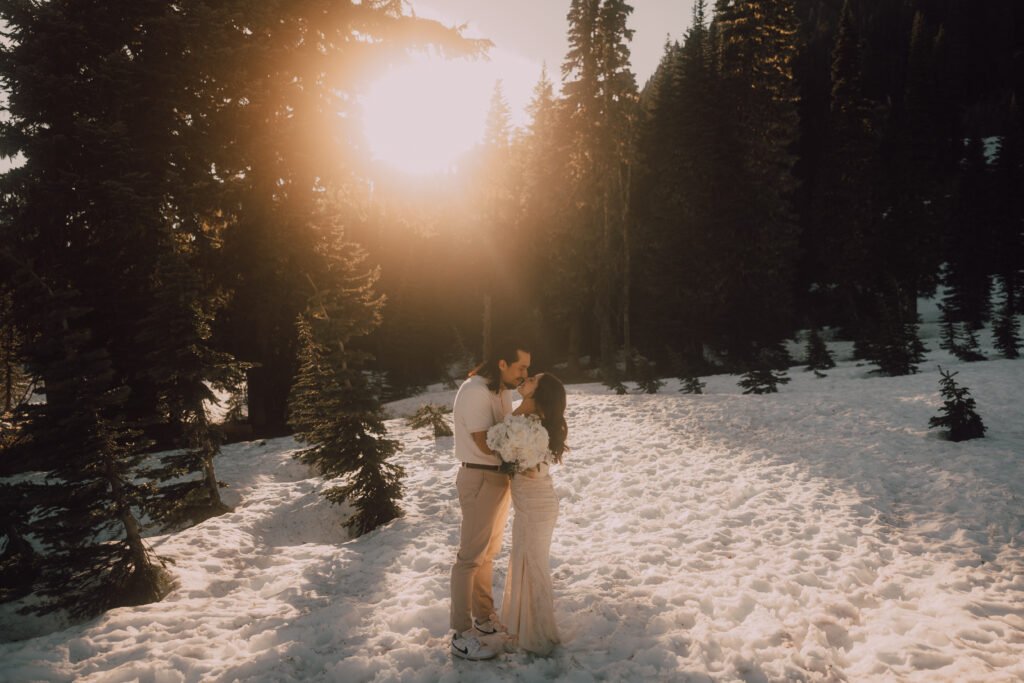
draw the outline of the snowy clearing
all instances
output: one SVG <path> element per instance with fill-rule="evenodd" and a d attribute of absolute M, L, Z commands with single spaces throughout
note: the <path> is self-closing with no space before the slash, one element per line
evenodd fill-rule
<path fill-rule="evenodd" d="M 150 539 L 155 551 L 173 560 L 180 586 L 161 603 L 112 611 L 88 623 L 63 628 L 53 620 L 15 616 L 12 605 L 0 606 L 0 639 L 23 639 L 0 644 L 0 680 L 9 681 L 590 681 L 594 680 L 743 681 L 806 680 L 1011 681 L 1024 679 L 1024 432 L 1021 412 L 1024 362 L 999 360 L 964 365 L 935 350 L 914 377 L 880 378 L 847 360 L 822 380 L 793 367 L 793 382 L 772 396 L 742 396 L 734 376 L 709 376 L 705 395 L 681 395 L 671 380 L 658 395 L 614 396 L 598 384 L 569 386 L 570 454 L 553 474 L 562 506 L 551 553 L 558 623 L 565 643 L 548 659 L 511 652 L 492 662 L 453 661 L 446 648 L 449 572 L 457 541 L 459 518 L 451 437 L 436 439 L 393 418 L 387 427 L 405 446 L 397 461 L 407 469 L 406 517 L 351 541 L 340 526 L 345 513 L 317 496 L 325 483 L 290 457 L 297 445 L 290 439 L 229 445 L 217 462 L 219 477 L 229 482 L 236 511 L 182 532 Z M 941 405 L 936 367 L 939 362 L 970 389 L 989 431 L 987 438 L 955 444 L 926 427 Z M 453 392 L 442 390 L 390 405 L 393 415 L 407 414 L 424 401 L 450 404 Z M 500 597 L 510 534 L 496 564 L 495 595 Z"/>

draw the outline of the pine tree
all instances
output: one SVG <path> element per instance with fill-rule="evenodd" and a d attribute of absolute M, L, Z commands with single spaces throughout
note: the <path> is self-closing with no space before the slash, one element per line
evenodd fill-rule
<path fill-rule="evenodd" d="M 744 394 L 753 394 L 760 395 L 778 392 L 778 385 L 790 383 L 791 379 L 783 372 L 776 371 L 770 368 L 764 367 L 747 371 L 739 383 L 740 388 L 744 388 Z"/>
<path fill-rule="evenodd" d="M 995 348 L 1005 357 L 1011 359 L 1020 357 L 1020 348 L 1022 344 L 1022 339 L 1020 329 L 1020 323 L 1016 313 L 1015 296 L 1013 289 L 1005 280 L 1001 280 L 1002 300 L 993 328 L 993 340 Z"/>
<path fill-rule="evenodd" d="M 795 157 L 790 149 L 798 133 L 797 92 L 791 67 L 796 53 L 797 22 L 792 1 L 741 0 L 716 5 L 714 29 L 723 110 L 736 145 L 734 152 L 723 148 L 723 159 L 735 164 L 731 181 L 716 198 L 717 231 L 721 245 L 720 263 L 732 273 L 744 273 L 743 277 L 730 278 L 723 299 L 721 333 L 729 354 L 747 364 L 759 349 L 789 336 L 793 311 L 792 294 L 798 227 L 792 203 L 796 182 L 793 172 Z"/>
<path fill-rule="evenodd" d="M 870 311 L 863 310 L 865 294 L 873 284 L 870 279 L 873 240 L 879 212 L 876 186 L 878 141 L 873 112 L 876 105 L 869 100 L 864 91 L 863 58 L 864 49 L 849 0 L 845 0 L 831 51 L 832 62 L 827 121 L 819 167 L 808 181 L 813 195 L 811 224 L 804 235 L 805 247 L 819 290 L 834 285 L 834 298 L 840 317 L 836 322 L 857 328 L 860 319 Z M 834 258 L 835 253 L 841 253 L 843 258 Z"/>
<path fill-rule="evenodd" d="M 618 395 L 624 395 L 629 393 L 628 389 L 624 383 L 623 378 L 623 373 L 613 364 L 603 367 L 601 370 L 602 384 L 613 391 Z"/>
<path fill-rule="evenodd" d="M 398 442 L 386 438 L 380 404 L 363 371 L 368 358 L 366 353 L 358 351 L 352 343 L 379 325 L 382 300 L 372 291 L 378 272 L 364 268 L 365 254 L 354 245 L 345 243 L 334 225 L 323 230 L 323 249 L 329 261 L 329 286 L 320 287 L 310 278 L 311 292 L 307 309 L 297 323 L 300 341 L 300 369 L 289 398 L 290 422 L 298 441 L 307 445 L 296 457 L 313 466 L 327 479 L 341 479 L 342 483 L 326 490 L 323 495 L 333 503 L 348 502 L 357 510 L 344 525 L 359 536 L 403 514 L 397 502 L 402 498 L 403 469 L 388 460 L 398 451 Z"/>
<path fill-rule="evenodd" d="M 438 406 L 431 404 L 423 404 L 417 410 L 408 420 L 410 426 L 414 429 L 419 429 L 425 427 L 430 427 L 435 438 L 439 437 L 452 436 L 453 432 L 444 415 L 451 413 L 450 409 L 444 406 Z"/>
<path fill-rule="evenodd" d="M 697 394 L 703 394 L 703 390 L 707 384 L 696 377 L 680 377 L 680 393 Z"/>
<path fill-rule="evenodd" d="M 660 388 L 664 385 L 664 382 L 658 378 L 655 364 L 650 361 L 636 350 L 632 350 L 633 360 L 632 364 L 639 393 L 656 394 Z"/>
<path fill-rule="evenodd" d="M 154 516 L 167 526 L 178 526 L 186 522 L 195 523 L 231 509 L 220 499 L 219 489 L 226 485 L 217 478 L 214 459 L 219 453 L 222 435 L 209 419 L 206 406 L 216 400 L 208 385 L 226 392 L 238 392 L 244 368 L 229 355 L 210 347 L 209 339 L 213 310 L 205 307 L 213 304 L 197 274 L 197 270 L 189 267 L 181 247 L 168 246 L 153 275 L 156 300 L 140 338 L 153 347 L 146 372 L 150 382 L 162 391 L 161 414 L 178 425 L 178 448 L 162 456 L 160 464 L 147 473 L 162 483 L 153 506 Z"/>
<path fill-rule="evenodd" d="M 948 114 L 937 96 L 942 75 L 939 71 L 937 42 L 942 35 L 934 36 L 922 13 L 916 12 L 912 28 L 908 60 L 906 87 L 902 97 L 902 107 L 893 108 L 889 132 L 891 149 L 887 172 L 887 204 L 873 249 L 877 253 L 874 292 L 892 291 L 890 279 L 896 277 L 903 317 L 915 317 L 917 296 L 934 293 L 940 258 L 941 236 L 945 230 L 941 218 L 949 191 L 943 181 L 948 145 L 943 119 Z"/>
<path fill-rule="evenodd" d="M 156 411 L 157 392 L 141 378 L 147 348 L 139 342 L 140 328 L 152 301 L 148 279 L 159 253 L 155 238 L 164 222 L 169 171 L 164 153 L 168 151 L 177 71 L 164 68 L 174 61 L 178 19 L 173 8 L 149 3 L 114 2 L 99 6 L 69 1 L 32 9 L 16 4 L 2 8 L 11 39 L 4 47 L 3 79 L 9 91 L 6 150 L 23 154 L 25 162 L 2 178 L 4 259 L 12 265 L 14 319 L 19 330 L 31 341 L 25 363 L 45 386 L 46 402 L 26 408 L 19 457 L 46 474 L 46 485 L 29 491 L 36 518 L 30 528 L 48 554 L 40 560 L 38 593 L 49 600 L 40 610 L 67 608 L 74 617 L 160 598 L 168 585 L 159 559 L 152 556 L 141 537 L 139 515 L 151 510 L 154 488 L 137 480 L 137 468 L 151 441 L 145 434 Z"/>
<path fill-rule="evenodd" d="M 993 238 L 989 227 L 992 221 L 989 215 L 991 179 L 980 138 L 971 137 L 965 145 L 953 207 L 950 238 L 946 249 L 943 282 L 946 288 L 943 298 L 944 311 L 954 323 L 965 322 L 973 330 L 979 330 L 990 317 L 991 279 L 991 262 L 989 257 L 992 249 Z"/>
<path fill-rule="evenodd" d="M 570 170 L 573 176 L 575 201 L 574 230 L 565 237 L 581 245 L 588 245 L 590 251 L 577 257 L 575 268 L 588 267 L 575 278 L 578 300 L 592 299 L 599 342 L 601 366 L 611 363 L 616 351 L 616 319 L 629 326 L 627 313 L 629 256 L 629 196 L 636 95 L 635 78 L 629 67 L 629 43 L 634 32 L 625 26 L 632 7 L 622 0 L 572 0 L 567 18 L 569 22 L 569 49 L 562 67 L 564 99 L 569 112 L 572 133 Z"/>
<path fill-rule="evenodd" d="M 894 285 L 883 295 L 878 297 L 877 305 L 878 317 L 871 325 L 867 332 L 869 340 L 865 345 L 866 357 L 878 365 L 882 373 L 892 377 L 917 373 L 918 364 L 923 361 L 926 348 L 920 339 L 918 332 L 918 322 L 916 314 L 909 315 L 904 302 L 904 298 L 898 286 Z"/>
<path fill-rule="evenodd" d="M 812 370 L 827 370 L 835 367 L 836 363 L 832 354 L 827 347 L 817 328 L 812 328 L 808 334 L 806 350 L 807 364 L 807 369 Z"/>
<path fill-rule="evenodd" d="M 1022 275 L 1024 260 L 1024 176 L 1024 141 L 1017 102 L 1013 99 L 1007 113 L 1006 134 L 1002 136 L 993 166 L 992 201 L 991 212 L 993 227 L 992 252 L 990 257 L 1000 290 L 1000 307 L 993 327 L 995 347 L 1007 358 L 1018 358 L 1021 342 L 1017 314 L 1024 311 L 1024 279 Z"/>
<path fill-rule="evenodd" d="M 943 371 L 940 367 L 940 392 L 945 401 L 941 409 L 942 415 L 930 418 L 929 427 L 942 427 L 947 429 L 948 439 L 955 442 L 983 437 L 986 431 L 983 421 L 976 411 L 976 402 L 971 396 L 968 388 L 959 386 L 954 378 L 959 373 Z"/>

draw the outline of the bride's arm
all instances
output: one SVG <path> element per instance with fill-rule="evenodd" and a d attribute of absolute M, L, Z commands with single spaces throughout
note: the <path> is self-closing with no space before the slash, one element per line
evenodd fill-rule
<path fill-rule="evenodd" d="M 532 397 L 528 397 L 523 399 L 517 408 L 513 411 L 512 415 L 522 415 L 534 413 L 536 412 L 536 405 Z"/>

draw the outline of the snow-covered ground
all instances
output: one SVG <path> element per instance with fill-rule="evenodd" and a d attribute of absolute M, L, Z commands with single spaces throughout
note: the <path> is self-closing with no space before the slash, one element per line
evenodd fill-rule
<path fill-rule="evenodd" d="M 114 610 L 92 621 L 51 632 L 54 621 L 16 617 L 8 604 L 0 615 L 0 646 L 0 681 L 573 681 L 842 681 L 1024 681 L 1024 360 L 962 364 L 935 350 L 916 376 L 884 379 L 847 360 L 821 380 L 796 368 L 779 395 L 743 396 L 734 376 L 709 376 L 705 395 L 681 395 L 671 380 L 658 395 L 615 396 L 599 384 L 569 386 L 570 454 L 554 475 L 562 506 L 551 553 L 557 617 L 564 643 L 549 659 L 511 652 L 490 663 L 453 660 L 447 650 L 449 572 L 457 541 L 459 519 L 451 438 L 435 439 L 395 418 L 387 426 L 405 447 L 396 460 L 407 469 L 405 517 L 351 541 L 340 525 L 345 512 L 318 497 L 325 483 L 290 457 L 297 445 L 290 439 L 229 445 L 217 462 L 219 477 L 229 482 L 236 511 L 178 533 L 150 539 L 155 551 L 171 560 L 180 586 L 159 604 Z M 970 388 L 989 431 L 986 439 L 951 444 L 926 426 L 939 407 L 937 363 L 960 372 L 956 379 Z M 452 391 L 439 390 L 388 406 L 394 415 L 410 414 L 422 401 L 450 404 Z M 497 560 L 495 594 L 501 596 L 508 543 Z"/>

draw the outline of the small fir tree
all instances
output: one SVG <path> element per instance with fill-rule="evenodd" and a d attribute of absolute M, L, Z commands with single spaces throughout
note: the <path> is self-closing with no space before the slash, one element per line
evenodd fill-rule
<path fill-rule="evenodd" d="M 628 389 L 624 383 L 622 374 L 616 366 L 611 364 L 606 364 L 602 369 L 601 374 L 603 379 L 602 384 L 612 390 L 618 395 L 624 395 L 628 393 Z"/>
<path fill-rule="evenodd" d="M 433 432 L 434 437 L 439 437 L 452 436 L 453 432 L 444 416 L 452 411 L 445 406 L 438 406 L 431 404 L 423 404 L 417 410 L 408 420 L 410 426 L 415 429 L 427 427 L 431 427 Z"/>
<path fill-rule="evenodd" d="M 937 427 L 946 428 L 949 440 L 956 442 L 976 438 L 982 438 L 986 430 L 982 420 L 975 410 L 976 406 L 975 401 L 970 395 L 969 389 L 958 385 L 954 378 L 959 373 L 944 371 L 940 368 L 940 392 L 945 401 L 941 409 L 942 415 L 930 418 L 929 426 L 933 428 Z"/>
<path fill-rule="evenodd" d="M 364 336 L 379 325 L 383 299 L 375 294 L 373 287 L 379 272 L 364 270 L 365 253 L 353 244 L 343 242 L 338 229 L 324 230 L 324 250 L 327 268 L 324 279 L 332 285 L 321 290 L 309 276 L 312 292 L 306 312 L 298 321 L 300 369 L 289 398 L 290 422 L 298 441 L 309 445 L 295 456 L 317 468 L 324 477 L 342 479 L 344 483 L 330 488 L 322 494 L 333 503 L 349 502 L 357 511 L 344 525 L 357 534 L 365 533 L 403 514 L 397 502 L 403 497 L 403 468 L 388 461 L 399 449 L 399 442 L 387 438 L 380 403 L 363 368 L 370 356 L 351 347 L 352 340 Z"/>
<path fill-rule="evenodd" d="M 784 371 L 776 371 L 766 367 L 752 370 L 743 375 L 743 379 L 738 383 L 740 387 L 744 388 L 744 394 L 759 394 L 778 393 L 778 385 L 789 383 L 791 380 Z"/>
<path fill-rule="evenodd" d="M 924 359 L 926 349 L 918 334 L 918 323 L 916 313 L 908 312 L 897 293 L 879 297 L 878 318 L 870 327 L 873 338 L 865 345 L 865 349 L 869 354 L 868 359 L 878 365 L 881 372 L 889 376 L 902 376 L 916 373 L 919 365 Z"/>
<path fill-rule="evenodd" d="M 806 347 L 807 363 L 807 370 L 825 370 L 834 368 L 836 364 L 833 356 L 816 328 L 812 328 L 809 333 Z"/>
<path fill-rule="evenodd" d="M 638 393 L 656 394 L 665 383 L 657 377 L 656 366 L 644 356 L 634 350 L 632 356 L 632 363 L 636 381 L 638 385 Z"/>
<path fill-rule="evenodd" d="M 153 310 L 138 338 L 151 350 L 143 377 L 163 397 L 159 405 L 162 419 L 175 425 L 177 448 L 162 456 L 158 465 L 146 473 L 160 483 L 153 507 L 153 516 L 169 529 L 196 523 L 231 510 L 220 498 L 219 488 L 227 485 L 217 479 L 214 462 L 225 436 L 208 417 L 206 405 L 217 401 L 210 386 L 233 395 L 238 392 L 247 366 L 208 345 L 216 298 L 205 294 L 197 269 L 190 268 L 185 251 L 169 239 L 153 274 L 154 294 Z"/>
<path fill-rule="evenodd" d="M 706 386 L 706 383 L 702 382 L 698 377 L 692 376 L 687 377 L 680 377 L 680 392 L 690 394 L 703 394 L 703 390 Z"/>
<path fill-rule="evenodd" d="M 973 362 L 985 360 L 985 356 L 981 353 L 979 340 L 977 334 L 969 323 L 954 323 L 947 307 L 939 303 L 939 308 L 941 312 L 940 348 L 948 351 L 964 362 Z"/>

